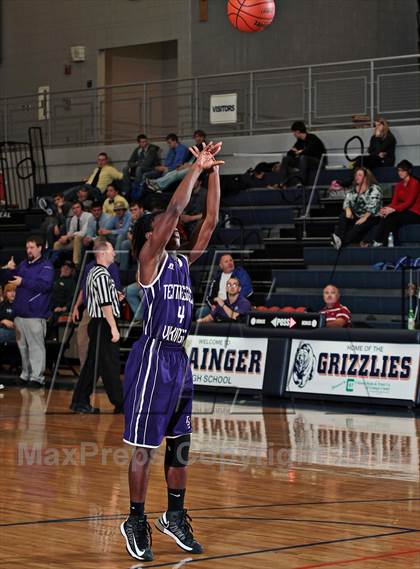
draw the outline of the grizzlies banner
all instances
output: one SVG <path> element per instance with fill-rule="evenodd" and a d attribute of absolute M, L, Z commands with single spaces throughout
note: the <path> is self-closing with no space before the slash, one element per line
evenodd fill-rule
<path fill-rule="evenodd" d="M 404 344 L 326 341 L 293 339 L 292 343 L 287 380 L 287 392 L 307 393 L 406 400 L 416 401 L 419 367 L 419 344 Z"/>
<path fill-rule="evenodd" d="M 243 338 L 235 337 L 229 338 L 222 336 L 189 336 L 185 344 L 186 350 L 190 360 L 194 383 L 196 385 L 216 386 L 253 389 L 262 389 L 264 376 L 268 340 L 264 338 Z"/>

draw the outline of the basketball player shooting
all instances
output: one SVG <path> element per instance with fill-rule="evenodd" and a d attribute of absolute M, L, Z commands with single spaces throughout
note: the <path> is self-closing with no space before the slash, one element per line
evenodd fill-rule
<path fill-rule="evenodd" d="M 193 314 L 193 294 L 191 288 L 189 265 L 197 259 L 207 247 L 218 220 L 220 197 L 219 165 L 224 163 L 215 159 L 223 143 L 205 145 L 200 153 L 196 146 L 190 149 L 196 160 L 185 178 L 178 187 L 165 211 L 144 216 L 137 223 L 133 232 L 133 252 L 139 260 L 138 282 L 144 291 L 144 324 L 143 335 L 133 346 L 126 364 L 124 386 L 125 442 L 136 447 L 129 468 L 130 514 L 120 527 L 129 554 L 136 559 L 147 561 L 154 559 L 151 548 L 151 531 L 144 508 L 153 451 L 167 438 L 164 465 L 168 494 L 168 509 L 155 522 L 157 529 L 173 539 L 181 549 L 191 553 L 202 553 L 202 547 L 194 538 L 190 518 L 184 505 L 187 477 L 187 468 L 190 444 L 193 389 L 192 375 L 184 344 L 188 334 Z M 201 223 L 196 230 L 189 246 L 189 252 L 186 256 L 176 253 L 180 246 L 180 237 L 177 227 L 181 215 L 189 202 L 193 188 L 204 169 L 209 172 L 206 206 Z"/>

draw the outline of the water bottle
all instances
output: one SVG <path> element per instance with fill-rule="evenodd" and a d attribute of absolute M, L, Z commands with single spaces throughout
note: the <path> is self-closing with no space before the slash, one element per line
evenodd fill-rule
<path fill-rule="evenodd" d="M 388 247 L 394 247 L 394 237 L 392 232 L 391 232 L 388 237 Z"/>
<path fill-rule="evenodd" d="M 408 312 L 408 330 L 415 330 L 415 313 L 413 308 L 410 308 Z"/>

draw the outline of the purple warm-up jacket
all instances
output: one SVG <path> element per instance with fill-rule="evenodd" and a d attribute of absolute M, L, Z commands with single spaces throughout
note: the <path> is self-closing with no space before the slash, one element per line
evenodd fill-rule
<path fill-rule="evenodd" d="M 50 314 L 50 296 L 52 291 L 55 274 L 53 266 L 49 261 L 41 257 L 41 258 L 33 262 L 26 260 L 21 262 L 16 269 L 9 271 L 9 280 L 16 276 L 22 277 L 22 282 L 20 286 L 16 288 L 16 295 L 13 307 L 16 316 L 24 318 L 47 318 Z"/>

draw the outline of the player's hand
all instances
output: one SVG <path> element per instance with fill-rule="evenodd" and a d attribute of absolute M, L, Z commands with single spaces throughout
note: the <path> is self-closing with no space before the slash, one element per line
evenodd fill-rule
<path fill-rule="evenodd" d="M 111 340 L 113 343 L 117 343 L 118 342 L 120 338 L 120 334 L 117 328 L 112 328 L 111 331 L 112 336 Z"/>
<path fill-rule="evenodd" d="M 217 297 L 216 296 L 215 301 L 219 306 L 223 306 L 224 304 L 224 300 L 219 297 Z"/>
<path fill-rule="evenodd" d="M 222 142 L 215 143 L 211 142 L 207 145 L 203 145 L 202 151 L 199 150 L 198 147 L 194 146 L 189 149 L 191 153 L 196 159 L 196 164 L 201 168 L 206 170 L 211 169 L 215 166 L 218 166 L 224 164 L 224 161 L 219 161 L 215 160 L 215 156 L 220 152 L 222 146 Z"/>
<path fill-rule="evenodd" d="M 74 324 L 78 323 L 80 315 L 79 316 L 79 311 L 78 307 L 74 307 L 73 311 L 72 312 L 71 319 L 73 323 Z"/>
<path fill-rule="evenodd" d="M 16 269 L 16 264 L 14 260 L 14 257 L 12 256 L 6 265 L 5 268 L 9 270 L 13 270 Z"/>

